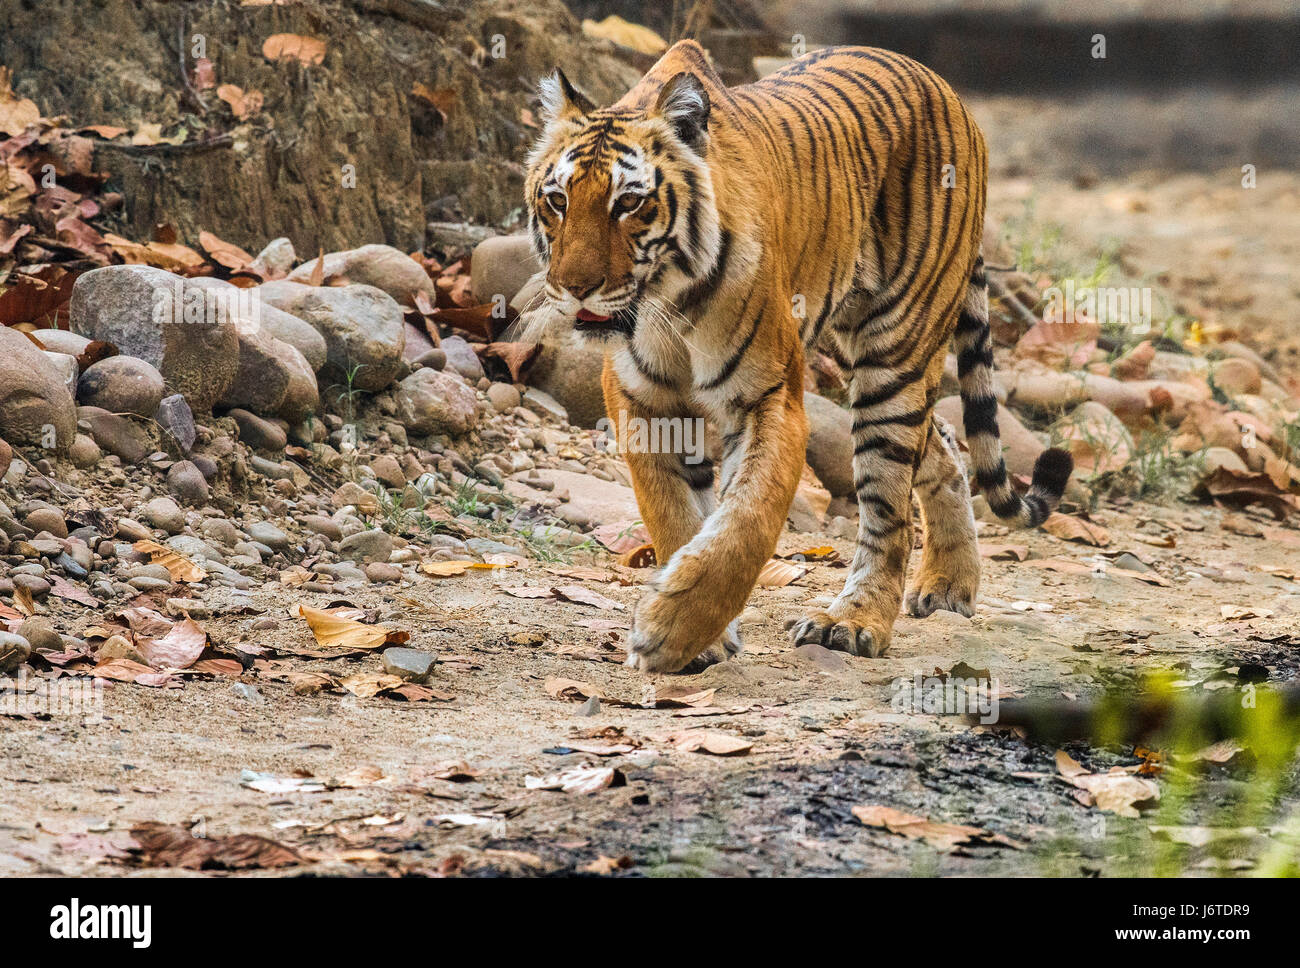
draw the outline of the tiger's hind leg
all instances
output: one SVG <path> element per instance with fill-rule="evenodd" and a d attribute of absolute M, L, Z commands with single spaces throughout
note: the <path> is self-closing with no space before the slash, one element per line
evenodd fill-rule
<path fill-rule="evenodd" d="M 943 359 L 912 372 L 889 366 L 880 366 L 859 358 L 852 373 L 854 474 L 860 517 L 856 550 L 843 591 L 823 610 L 815 611 L 790 625 L 793 644 L 813 643 L 863 656 L 878 657 L 887 651 L 902 602 L 907 564 L 913 541 L 911 497 L 915 472 L 921 463 L 931 426 L 932 388 L 937 386 Z"/>
<path fill-rule="evenodd" d="M 980 563 L 971 498 L 967 478 L 951 428 L 935 416 L 914 485 L 921 509 L 923 528 L 923 551 L 919 570 L 905 597 L 906 611 L 912 616 L 925 617 L 937 610 L 952 611 L 968 617 L 972 616 L 980 579 Z"/>

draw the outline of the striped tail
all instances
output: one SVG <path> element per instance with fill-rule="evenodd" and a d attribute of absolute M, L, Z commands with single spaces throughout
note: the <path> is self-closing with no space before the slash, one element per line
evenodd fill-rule
<path fill-rule="evenodd" d="M 1011 487 L 1002 455 L 997 418 L 998 404 L 993 387 L 993 359 L 988 310 L 987 275 L 982 254 L 977 260 L 969 285 L 966 303 L 959 318 L 954 336 L 966 439 L 977 483 L 995 514 L 1015 527 L 1036 527 L 1045 520 L 1060 500 L 1073 469 L 1073 460 L 1068 452 L 1056 448 L 1045 450 L 1036 460 L 1028 493 L 1021 498 Z"/>

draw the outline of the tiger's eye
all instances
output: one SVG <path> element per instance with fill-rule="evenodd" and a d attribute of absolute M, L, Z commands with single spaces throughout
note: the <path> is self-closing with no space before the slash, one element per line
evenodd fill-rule
<path fill-rule="evenodd" d="M 565 211 L 567 200 L 565 196 L 559 192 L 551 192 L 545 196 L 548 204 L 557 215 L 563 215 Z"/>
<path fill-rule="evenodd" d="M 644 196 L 639 195 L 635 193 L 628 192 L 620 195 L 615 203 L 615 210 L 617 214 L 628 214 L 637 210 L 644 200 Z"/>

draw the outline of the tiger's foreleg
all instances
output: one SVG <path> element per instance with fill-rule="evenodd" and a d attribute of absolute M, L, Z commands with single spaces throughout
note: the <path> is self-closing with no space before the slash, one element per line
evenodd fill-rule
<path fill-rule="evenodd" d="M 675 552 L 693 538 L 715 507 L 713 462 L 706 457 L 700 460 L 683 453 L 656 451 L 640 445 L 628 426 L 634 421 L 649 422 L 659 417 L 625 393 L 611 364 L 607 361 L 603 374 L 603 386 L 607 415 L 614 427 L 620 451 L 629 468 L 641 518 L 650 534 L 658 562 L 669 562 Z M 737 622 L 731 622 L 715 641 L 686 663 L 680 671 L 695 672 L 740 652 L 742 645 Z"/>
<path fill-rule="evenodd" d="M 774 551 L 803 469 L 807 430 L 801 392 L 782 381 L 756 400 L 735 408 L 725 435 L 721 501 L 698 533 L 672 554 L 637 606 L 629 642 L 629 664 L 646 671 L 672 671 L 680 669 L 723 636 L 745 606 L 760 571 Z"/>

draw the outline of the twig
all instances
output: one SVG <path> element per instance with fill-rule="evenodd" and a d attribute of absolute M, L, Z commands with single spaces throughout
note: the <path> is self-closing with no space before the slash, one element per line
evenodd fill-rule
<path fill-rule="evenodd" d="M 107 148 L 119 151 L 129 155 L 141 155 L 146 156 L 191 153 L 232 146 L 234 139 L 230 132 L 198 141 L 186 142 L 176 145 L 169 144 L 143 145 L 119 144 L 115 142 L 101 139 L 92 139 L 97 148 Z"/>

